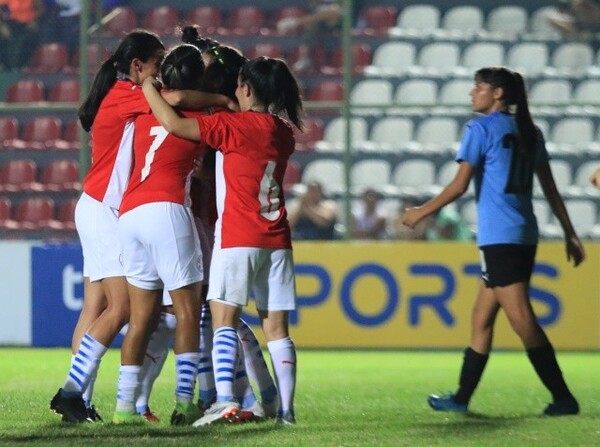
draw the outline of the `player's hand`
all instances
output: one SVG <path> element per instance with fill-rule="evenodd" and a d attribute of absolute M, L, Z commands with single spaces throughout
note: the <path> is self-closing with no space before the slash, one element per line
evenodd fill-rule
<path fill-rule="evenodd" d="M 575 267 L 585 260 L 585 251 L 581 242 L 577 236 L 573 234 L 573 236 L 567 238 L 566 243 L 567 258 L 569 262 L 572 260 Z"/>
<path fill-rule="evenodd" d="M 414 207 L 410 208 L 407 208 L 403 214 L 401 220 L 404 225 L 410 228 L 414 228 L 422 219 L 423 217 L 420 207 Z"/>

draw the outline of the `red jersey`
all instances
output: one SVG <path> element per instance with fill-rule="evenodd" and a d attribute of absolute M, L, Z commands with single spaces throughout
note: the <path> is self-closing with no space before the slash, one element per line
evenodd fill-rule
<path fill-rule="evenodd" d="M 201 139 L 208 145 L 218 149 L 223 155 L 222 163 L 218 160 L 216 171 L 217 200 L 219 215 L 215 237 L 222 248 L 243 247 L 274 248 L 291 248 L 291 237 L 282 187 L 284 175 L 289 158 L 294 150 L 295 142 L 291 126 L 279 117 L 271 114 L 248 111 L 235 113 L 221 111 L 212 115 L 198 118 Z"/>
<path fill-rule="evenodd" d="M 205 144 L 179 138 L 167 132 L 158 122 L 152 114 L 139 115 L 135 121 L 134 158 L 132 174 L 120 208 L 120 215 L 143 204 L 157 202 L 171 202 L 191 207 L 189 192 L 194 159 L 203 154 L 206 149 Z M 195 117 L 202 112 L 184 112 L 185 117 Z"/>
<path fill-rule="evenodd" d="M 117 80 L 102 102 L 94 121 L 91 132 L 92 152 L 92 163 L 83 183 L 83 191 L 93 198 L 110 206 L 115 209 L 119 209 L 123 194 L 127 186 L 131 171 L 133 155 L 132 149 L 134 130 L 134 125 L 133 121 L 137 115 L 150 113 L 150 108 L 143 94 L 141 87 L 128 80 Z"/>

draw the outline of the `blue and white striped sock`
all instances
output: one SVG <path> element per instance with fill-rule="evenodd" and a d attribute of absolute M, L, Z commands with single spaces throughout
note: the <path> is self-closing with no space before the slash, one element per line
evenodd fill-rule
<path fill-rule="evenodd" d="M 200 325 L 200 344 L 199 349 L 200 353 L 200 357 L 198 369 L 198 382 L 199 390 L 198 394 L 199 400 L 203 408 L 206 409 L 213 403 L 216 398 L 215 380 L 214 376 L 212 358 L 213 340 L 212 321 L 209 306 L 203 304 Z"/>
<path fill-rule="evenodd" d="M 200 356 L 200 353 L 196 352 L 188 352 L 186 353 L 176 354 L 175 358 L 176 368 L 176 387 L 175 394 L 176 402 L 181 403 L 189 403 L 193 401 L 194 395 L 194 390 Z"/>
<path fill-rule="evenodd" d="M 101 358 L 108 349 L 87 333 L 85 333 L 83 337 L 78 350 L 73 358 L 67 378 L 62 388 L 65 393 L 82 393 L 97 372 Z"/>
<path fill-rule="evenodd" d="M 215 382 L 217 393 L 217 401 L 234 401 L 233 389 L 233 385 L 235 370 L 235 363 L 237 355 L 238 345 L 238 339 L 237 332 L 231 327 L 220 327 L 215 331 L 214 335 L 212 355 L 215 375 Z"/>

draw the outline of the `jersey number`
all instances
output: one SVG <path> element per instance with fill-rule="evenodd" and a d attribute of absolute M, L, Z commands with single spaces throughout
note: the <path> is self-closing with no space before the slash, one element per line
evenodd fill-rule
<path fill-rule="evenodd" d="M 163 127 L 159 126 L 152 126 L 148 135 L 155 136 L 145 157 L 145 162 L 144 166 L 141 171 L 141 183 L 149 176 L 152 162 L 153 162 L 156 152 L 167 137 L 168 133 Z"/>
<path fill-rule="evenodd" d="M 514 134 L 506 134 L 503 138 L 503 148 L 511 150 L 511 165 L 505 189 L 505 193 L 516 194 L 529 194 L 532 189 L 534 167 L 534 163 L 533 157 L 525 157 L 519 147 L 518 140 Z"/>
<path fill-rule="evenodd" d="M 261 207 L 260 212 L 262 216 L 270 221 L 273 221 L 279 218 L 280 214 L 279 206 L 280 204 L 279 197 L 280 187 L 274 178 L 273 173 L 277 165 L 275 161 L 268 161 L 266 168 L 260 183 L 260 190 L 258 199 Z"/>

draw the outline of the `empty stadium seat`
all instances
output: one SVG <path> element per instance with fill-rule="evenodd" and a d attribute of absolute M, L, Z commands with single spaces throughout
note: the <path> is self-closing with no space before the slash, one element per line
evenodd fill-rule
<path fill-rule="evenodd" d="M 15 213 L 15 219 L 18 223 L 20 230 L 29 230 L 58 229 L 63 226 L 54 218 L 55 210 L 55 203 L 53 199 L 46 197 L 32 197 L 25 199 L 18 204 Z"/>
<path fill-rule="evenodd" d="M 316 118 L 307 118 L 303 120 L 304 128 L 303 133 L 294 126 L 294 132 L 296 143 L 296 150 L 303 152 L 313 151 L 315 146 L 316 142 L 323 139 L 324 127 L 323 120 Z"/>
<path fill-rule="evenodd" d="M 173 35 L 177 29 L 179 20 L 178 16 L 178 12 L 174 7 L 163 5 L 165 6 L 159 6 L 148 10 L 143 14 L 142 21 L 142 27 L 156 33 L 161 36 L 166 36 Z"/>
<path fill-rule="evenodd" d="M 56 42 L 50 42 L 46 43 L 43 43 L 37 46 L 29 63 L 27 66 L 23 67 L 23 71 L 26 73 L 39 73 L 46 74 L 57 73 L 63 70 L 68 65 L 69 55 L 66 45 Z"/>
<path fill-rule="evenodd" d="M 66 149 L 79 150 L 81 146 L 79 138 L 80 125 L 79 121 L 75 119 L 63 126 L 63 131 L 62 138 L 56 142 L 55 148 L 60 149 Z"/>
<path fill-rule="evenodd" d="M 594 62 L 594 54 L 591 45 L 583 42 L 565 42 L 556 47 L 551 56 L 551 66 L 558 71 L 559 74 L 570 75 L 580 75 L 585 74 Z"/>
<path fill-rule="evenodd" d="M 551 106 L 568 105 L 571 101 L 571 95 L 572 85 L 570 81 L 565 79 L 542 79 L 534 84 L 530 89 L 529 96 L 530 105 L 541 106 Z"/>
<path fill-rule="evenodd" d="M 500 66 L 504 65 L 505 53 L 504 46 L 497 42 L 474 42 L 463 49 L 461 57 L 461 66 L 467 68 L 467 74 L 471 74 L 476 70 L 482 67 L 489 66 Z"/>
<path fill-rule="evenodd" d="M 505 5 L 495 7 L 489 12 L 486 23 L 486 30 L 501 37 L 513 38 L 518 35 L 527 31 L 529 15 L 527 10 L 525 7 L 514 5 Z"/>
<path fill-rule="evenodd" d="M 440 27 L 441 12 L 436 5 L 424 4 L 413 4 L 411 5 L 406 5 L 400 12 L 397 17 L 396 26 L 389 30 L 390 36 L 400 37 L 403 36 L 427 36 Z"/>
<path fill-rule="evenodd" d="M 405 159 L 400 162 L 394 170 L 392 178 L 392 185 L 389 191 L 395 190 L 398 194 L 408 196 L 421 196 L 435 193 L 438 189 L 432 190 L 432 186 L 436 186 L 435 177 L 436 170 L 434 162 L 428 159 L 421 158 L 417 159 Z"/>
<path fill-rule="evenodd" d="M 62 225 L 65 230 L 75 230 L 76 228 L 74 218 L 75 210 L 78 200 L 79 199 L 69 199 L 60 204 L 58 208 L 57 215 L 57 219 Z"/>
<path fill-rule="evenodd" d="M 437 171 L 436 182 L 440 189 L 440 190 L 447 186 L 455 177 L 457 172 L 459 168 L 459 164 L 454 160 L 448 160 L 439 167 Z M 469 197 L 473 196 L 474 192 L 474 185 L 472 181 L 471 181 L 466 192 L 462 197 Z"/>
<path fill-rule="evenodd" d="M 80 190 L 81 185 L 79 181 L 79 162 L 72 160 L 56 160 L 51 162 L 42 168 L 40 175 L 40 182 L 44 190 L 51 191 L 76 191 Z"/>
<path fill-rule="evenodd" d="M 313 101 L 343 101 L 343 85 L 338 81 L 323 81 L 318 83 L 309 89 L 308 100 Z"/>
<path fill-rule="evenodd" d="M 547 147 L 550 152 L 562 152 L 580 154 L 587 150 L 587 146 L 594 141 L 594 123 L 591 118 L 577 117 L 564 117 L 555 122 L 551 130 L 547 143 Z"/>
<path fill-rule="evenodd" d="M 0 167 L 0 191 L 13 192 L 40 190 L 40 185 L 37 181 L 37 165 L 34 160 L 28 159 L 15 159 L 9 161 Z"/>
<path fill-rule="evenodd" d="M 573 93 L 573 103 L 580 105 L 587 105 L 600 106 L 600 80 L 596 79 L 587 79 L 580 82 L 576 87 Z"/>
<path fill-rule="evenodd" d="M 283 57 L 283 53 L 280 45 L 276 43 L 270 42 L 259 42 L 254 45 L 245 51 L 245 55 L 248 59 L 252 59 L 259 56 L 263 56 L 275 58 L 279 58 Z"/>
<path fill-rule="evenodd" d="M 278 9 L 273 13 L 272 18 L 272 23 L 271 28 L 275 30 L 276 29 L 279 34 L 284 35 L 295 35 L 302 31 L 298 28 L 278 28 L 278 24 L 280 20 L 288 18 L 299 18 L 307 14 L 306 9 L 300 6 L 294 6 L 285 6 Z"/>
<path fill-rule="evenodd" d="M 61 79 L 53 85 L 50 89 L 48 96 L 48 100 L 51 102 L 79 102 L 80 92 L 80 84 L 79 80 L 75 79 Z"/>
<path fill-rule="evenodd" d="M 480 32 L 484 29 L 484 14 L 480 7 L 471 5 L 461 5 L 448 8 L 443 15 L 441 22 L 441 29 L 447 34 L 461 38 L 468 38 L 475 33 Z"/>
<path fill-rule="evenodd" d="M 219 27 L 218 32 L 224 35 L 230 35 L 230 34 L 242 36 L 268 33 L 265 13 L 258 7 L 249 5 L 247 6 L 239 6 L 231 10 L 226 21 L 227 23 L 227 27 Z"/>
<path fill-rule="evenodd" d="M 408 106 L 427 107 L 436 105 L 438 96 L 438 86 L 437 82 L 431 79 L 410 79 L 399 84 L 396 90 L 394 99 L 396 103 L 402 106 Z"/>
<path fill-rule="evenodd" d="M 382 76 L 398 76 L 407 73 L 416 64 L 416 48 L 414 44 L 409 42 L 400 42 L 392 41 L 383 43 L 377 47 L 373 55 L 371 65 L 366 66 L 363 71 L 365 75 Z"/>
<path fill-rule="evenodd" d="M 315 150 L 321 152 L 341 152 L 345 149 L 346 137 L 346 120 L 342 117 L 337 117 L 328 122 L 324 130 L 323 140 L 315 143 Z M 350 120 L 350 129 L 352 145 L 352 149 L 356 150 L 362 148 L 367 139 L 367 132 L 368 126 L 365 119 L 356 117 Z"/>
<path fill-rule="evenodd" d="M 366 159 L 357 161 L 352 166 L 350 172 L 350 180 L 351 192 L 354 194 L 361 194 L 367 189 L 373 189 L 384 194 L 390 186 L 391 169 L 389 164 L 386 160 L 378 159 Z"/>
<path fill-rule="evenodd" d="M 120 6 L 122 7 L 115 8 L 106 15 L 110 18 L 103 27 L 105 37 L 112 37 L 121 38 L 137 27 L 137 14 L 132 8 L 125 6 Z"/>
<path fill-rule="evenodd" d="M 352 89 L 350 96 L 350 100 L 353 106 L 388 105 L 392 105 L 393 87 L 389 81 L 382 79 L 366 79 L 357 82 Z M 377 109 L 366 109 L 356 108 L 354 111 L 355 114 L 378 114 L 385 113 L 385 110 Z"/>
<path fill-rule="evenodd" d="M 18 224 L 12 219 L 12 204 L 11 200 L 6 197 L 0 197 L 0 229 L 5 230 L 15 229 L 18 228 Z"/>
<path fill-rule="evenodd" d="M 195 7 L 189 10 L 186 16 L 187 22 L 190 24 L 199 26 L 201 35 L 214 34 L 218 28 L 222 25 L 222 17 L 221 10 L 216 7 L 208 5 Z"/>
<path fill-rule="evenodd" d="M 458 122 L 454 118 L 448 117 L 429 117 L 422 120 L 418 125 L 415 134 L 415 140 L 418 145 L 416 150 L 421 151 L 436 152 L 441 153 L 450 151 L 454 149 L 458 142 L 459 128 Z"/>
<path fill-rule="evenodd" d="M 597 221 L 597 209 L 596 205 L 592 200 L 580 199 L 568 199 L 564 202 L 576 233 L 581 239 L 590 237 L 594 232 Z M 550 223 L 543 228 L 542 233 L 545 237 L 563 238 L 563 231 L 555 217 Z"/>
<path fill-rule="evenodd" d="M 551 159 L 549 162 L 556 186 L 561 195 L 566 195 L 570 194 L 573 181 L 573 176 L 571 164 L 568 161 L 560 159 Z M 543 192 L 537 176 L 534 176 L 534 180 L 533 193 L 535 197 L 543 197 Z"/>
<path fill-rule="evenodd" d="M 6 101 L 10 103 L 33 102 L 37 102 L 44 101 L 45 98 L 44 93 L 44 85 L 42 81 L 34 79 L 20 79 L 10 84 L 6 92 Z"/>
<path fill-rule="evenodd" d="M 97 43 L 90 43 L 87 47 L 87 54 L 88 72 L 93 73 L 97 72 L 101 66 L 110 56 L 110 50 L 106 47 Z M 79 49 L 77 49 L 72 56 L 70 65 L 65 70 L 69 72 L 79 73 L 80 69 L 79 65 L 80 61 Z"/>
<path fill-rule="evenodd" d="M 344 164 L 342 161 L 333 159 L 317 159 L 308 163 L 305 167 L 302 174 L 302 183 L 305 185 L 312 181 L 316 181 L 320 182 L 326 192 L 330 194 L 341 194 L 345 189 L 345 173 Z"/>
<path fill-rule="evenodd" d="M 352 47 L 352 68 L 354 73 L 362 73 L 365 67 L 371 63 L 371 48 L 366 44 L 354 44 Z M 326 65 L 321 66 L 320 70 L 322 74 L 331 75 L 340 75 L 343 71 L 343 51 L 342 47 L 336 47 L 333 51 L 327 61 Z"/>
<path fill-rule="evenodd" d="M 24 124 L 21 139 L 18 143 L 15 143 L 15 147 L 21 149 L 33 149 L 40 150 L 54 147 L 61 138 L 62 134 L 62 121 L 55 116 L 37 116 Z"/>
<path fill-rule="evenodd" d="M 529 75 L 536 75 L 542 73 L 547 67 L 549 63 L 549 54 L 548 45 L 544 42 L 533 42 L 525 41 L 523 42 L 518 42 L 510 46 L 507 53 L 506 60 L 508 67 L 521 73 L 526 76 Z"/>
<path fill-rule="evenodd" d="M 0 116 L 0 148 L 9 148 L 13 147 L 14 143 L 18 138 L 19 134 L 19 122 L 15 116 L 8 116 Z"/>
<path fill-rule="evenodd" d="M 438 99 L 439 104 L 446 106 L 454 106 L 458 105 L 463 106 L 467 106 L 471 105 L 470 93 L 474 84 L 472 80 L 468 79 L 450 79 L 443 84 L 439 92 Z"/>
<path fill-rule="evenodd" d="M 531 39 L 538 39 L 557 40 L 563 37 L 558 30 L 551 25 L 548 20 L 548 16 L 556 11 L 556 5 L 549 5 L 538 8 L 529 15 L 529 35 L 524 37 Z"/>
<path fill-rule="evenodd" d="M 403 150 L 409 146 L 413 139 L 413 133 L 414 125 L 412 119 L 405 117 L 387 117 L 379 119 L 375 122 L 371 130 L 369 141 L 363 146 L 365 150 L 369 150 L 385 152 L 395 152 Z"/>
<path fill-rule="evenodd" d="M 417 65 L 411 69 L 417 75 L 425 74 L 426 75 L 446 75 L 452 72 L 459 65 L 460 53 L 460 47 L 456 42 L 448 41 L 442 41 L 425 44 L 420 50 L 417 57 Z"/>

